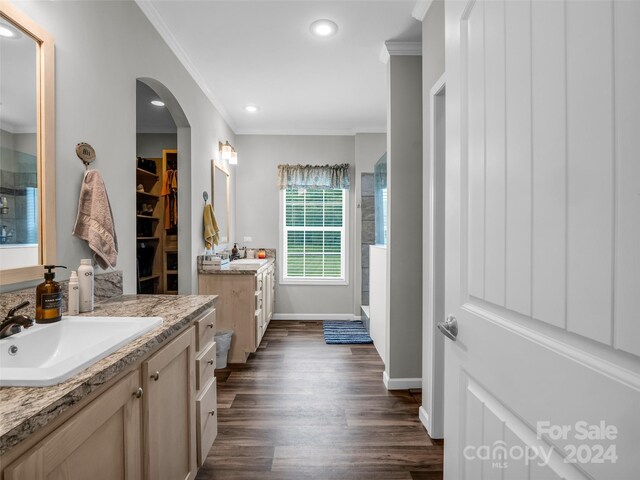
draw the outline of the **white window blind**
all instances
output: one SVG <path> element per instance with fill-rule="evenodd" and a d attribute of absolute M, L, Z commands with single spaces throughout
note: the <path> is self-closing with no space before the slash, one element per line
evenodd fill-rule
<path fill-rule="evenodd" d="M 301 283 L 312 281 L 346 281 L 346 226 L 346 192 L 341 189 L 285 189 L 283 193 L 283 241 L 284 257 L 283 280 L 294 283 L 298 279 Z"/>

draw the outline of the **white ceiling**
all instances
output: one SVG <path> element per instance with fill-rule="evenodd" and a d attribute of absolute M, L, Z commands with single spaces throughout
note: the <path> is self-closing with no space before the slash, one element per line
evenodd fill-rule
<path fill-rule="evenodd" d="M 136 133 L 158 133 L 175 134 L 177 131 L 176 125 L 171 115 L 166 107 L 159 107 L 151 104 L 152 100 L 161 100 L 157 93 L 147 85 L 140 81 L 136 81 Z"/>
<path fill-rule="evenodd" d="M 420 41 L 422 25 L 410 15 L 416 1 L 394 0 L 291 1 L 137 0 L 140 7 L 225 118 L 236 133 L 293 134 L 345 134 L 361 132 L 384 132 L 386 128 L 386 66 L 379 59 L 385 41 Z M 331 38 L 319 39 L 311 35 L 309 27 L 313 20 L 326 18 L 338 23 L 338 34 Z M 256 104 L 262 109 L 254 115 L 243 110 L 246 104 Z"/>

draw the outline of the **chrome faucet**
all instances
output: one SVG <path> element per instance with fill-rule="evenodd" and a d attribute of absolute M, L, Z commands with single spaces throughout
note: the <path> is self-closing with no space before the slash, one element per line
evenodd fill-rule
<path fill-rule="evenodd" d="M 0 339 L 13 335 L 20 332 L 22 328 L 30 328 L 34 323 L 35 320 L 25 315 L 14 315 L 17 311 L 29 305 L 30 301 L 25 301 L 10 309 L 5 319 L 0 324 Z"/>

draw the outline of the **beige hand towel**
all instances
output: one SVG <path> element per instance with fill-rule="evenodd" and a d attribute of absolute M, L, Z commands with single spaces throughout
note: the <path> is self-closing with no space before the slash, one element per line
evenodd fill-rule
<path fill-rule="evenodd" d="M 116 266 L 118 250 L 117 239 L 113 217 L 106 189 L 101 174 L 96 170 L 89 170 L 85 172 L 79 198 L 77 218 L 72 234 L 88 242 L 89 246 L 94 253 L 94 257 L 98 265 L 104 269 Z"/>
<path fill-rule="evenodd" d="M 217 245 L 219 240 L 219 231 L 213 208 L 211 204 L 206 204 L 204 208 L 204 215 L 203 219 L 204 225 L 204 239 L 206 248 L 209 249 L 213 248 L 213 245 Z"/>

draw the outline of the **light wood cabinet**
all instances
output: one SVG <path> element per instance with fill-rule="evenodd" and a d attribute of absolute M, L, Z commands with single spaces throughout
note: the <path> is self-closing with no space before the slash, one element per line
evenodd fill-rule
<path fill-rule="evenodd" d="M 197 434 L 199 439 L 198 446 L 198 465 L 202 465 L 208 454 L 214 442 L 217 435 L 217 418 L 218 414 L 217 405 L 217 383 L 215 378 L 211 378 L 208 383 L 201 391 L 196 400 L 196 422 Z"/>
<path fill-rule="evenodd" d="M 0 457 L 1 479 L 6 480 L 67 480 L 90 479 L 127 480 L 174 480 L 193 479 L 212 446 L 217 434 L 217 386 L 214 376 L 216 348 L 214 337 L 216 326 L 216 311 L 212 308 L 200 315 L 191 326 L 143 361 L 110 385 L 105 385 L 104 391 L 58 426 L 39 434 L 43 440 L 33 439 Z"/>
<path fill-rule="evenodd" d="M 145 477 L 150 480 L 171 480 L 194 479 L 197 472 L 196 461 L 196 441 L 194 404 L 195 392 L 195 328 L 191 327 L 168 345 L 142 364 L 143 388 L 146 393 L 144 397 L 144 414 L 143 423 L 146 442 L 145 449 Z"/>
<path fill-rule="evenodd" d="M 217 385 L 214 375 L 216 364 L 216 342 L 214 341 L 216 328 L 216 310 L 211 310 L 195 321 L 196 351 L 195 365 L 196 369 L 196 429 L 197 435 L 196 439 L 197 461 L 198 468 L 203 464 L 217 436 Z"/>
<path fill-rule="evenodd" d="M 141 445 L 141 398 L 139 373 L 137 370 L 130 373 L 51 434 L 6 468 L 4 472 L 4 480 L 41 480 L 48 479 L 65 480 L 88 479 L 121 479 L 131 480 L 142 478 Z"/>
<path fill-rule="evenodd" d="M 273 315 L 275 298 L 275 265 L 272 263 L 258 273 L 252 275 L 248 274 L 223 274 L 213 273 L 199 274 L 199 294 L 218 294 L 217 308 L 218 316 L 216 322 L 218 331 L 223 330 L 233 330 L 234 332 L 228 358 L 229 363 L 245 363 L 250 353 L 255 352 L 259 345 Z"/>

